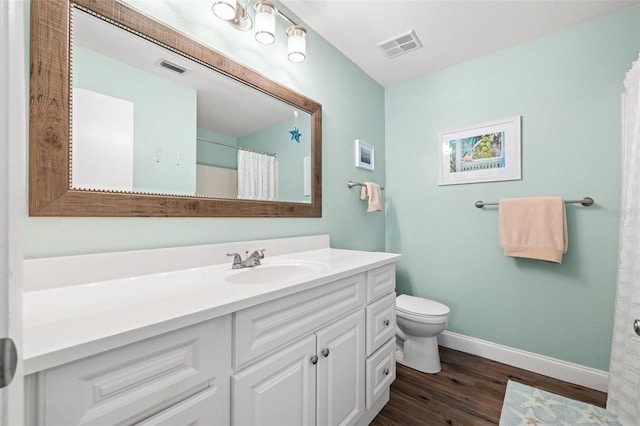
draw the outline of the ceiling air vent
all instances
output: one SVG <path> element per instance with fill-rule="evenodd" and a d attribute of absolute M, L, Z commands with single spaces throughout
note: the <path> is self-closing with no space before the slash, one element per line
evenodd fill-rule
<path fill-rule="evenodd" d="M 159 64 L 161 66 L 168 69 L 181 74 L 186 73 L 187 69 L 175 64 L 170 62 L 166 60 L 161 60 Z"/>
<path fill-rule="evenodd" d="M 423 46 L 417 37 L 414 31 L 411 32 L 395 37 L 394 38 L 378 44 L 381 49 L 388 58 L 393 58 Z"/>

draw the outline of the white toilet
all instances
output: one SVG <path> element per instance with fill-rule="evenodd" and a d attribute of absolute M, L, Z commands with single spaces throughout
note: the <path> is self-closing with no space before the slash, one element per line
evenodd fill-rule
<path fill-rule="evenodd" d="M 403 294 L 396 297 L 396 340 L 397 344 L 396 361 L 401 364 L 425 373 L 438 373 L 441 369 L 440 360 L 438 350 L 437 335 L 446 329 L 450 310 L 448 306 L 431 300 Z"/>

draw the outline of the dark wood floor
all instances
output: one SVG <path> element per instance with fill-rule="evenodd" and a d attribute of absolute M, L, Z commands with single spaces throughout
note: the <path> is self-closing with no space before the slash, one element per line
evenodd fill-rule
<path fill-rule="evenodd" d="M 606 404 L 606 393 L 565 382 L 462 352 L 440 347 L 442 371 L 434 375 L 422 373 L 397 364 L 397 377 L 391 388 L 390 401 L 372 422 L 372 426 L 409 425 L 498 425 L 504 396 L 508 380 L 512 380 L 550 392 L 602 407 Z"/>

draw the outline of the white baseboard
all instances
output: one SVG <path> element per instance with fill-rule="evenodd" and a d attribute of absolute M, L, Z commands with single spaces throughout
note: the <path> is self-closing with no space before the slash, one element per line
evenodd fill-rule
<path fill-rule="evenodd" d="M 468 353 L 544 375 L 557 379 L 587 387 L 604 392 L 608 392 L 608 372 L 603 371 L 513 348 L 447 331 L 445 331 L 437 337 L 439 344 L 444 347 Z"/>

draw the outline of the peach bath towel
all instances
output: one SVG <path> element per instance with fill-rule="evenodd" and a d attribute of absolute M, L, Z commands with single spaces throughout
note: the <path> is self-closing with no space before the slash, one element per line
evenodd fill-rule
<path fill-rule="evenodd" d="M 524 198 L 503 199 L 499 201 L 499 240 L 505 256 L 522 257 L 543 260 L 561 264 L 563 255 L 567 251 L 568 245 L 565 205 L 563 199 L 559 197 L 531 197 Z"/>
<path fill-rule="evenodd" d="M 361 200 L 369 200 L 367 212 L 381 211 L 381 190 L 380 185 L 370 182 L 365 182 L 362 188 L 361 193 Z"/>

